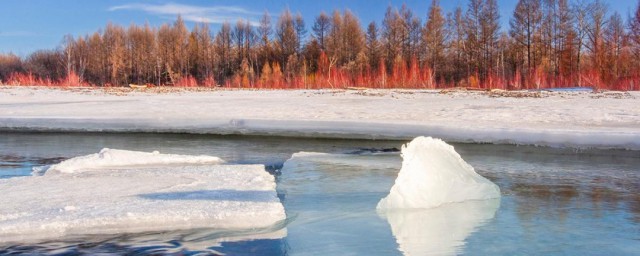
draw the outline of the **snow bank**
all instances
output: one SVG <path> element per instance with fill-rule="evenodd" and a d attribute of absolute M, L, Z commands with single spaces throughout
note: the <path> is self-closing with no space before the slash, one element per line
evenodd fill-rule
<path fill-rule="evenodd" d="M 58 239 L 69 236 L 95 234 L 110 234 L 203 228 L 214 228 L 220 230 L 245 230 L 268 229 L 285 218 L 284 208 L 277 196 L 275 180 L 261 165 L 174 165 L 111 169 L 107 168 L 89 172 L 78 171 L 71 175 L 52 175 L 21 177 L 0 180 L 0 233 L 0 241 L 4 242 L 49 239 Z"/>
<path fill-rule="evenodd" d="M 399 246 L 399 250 L 406 256 L 417 255 L 459 255 L 464 252 L 465 240 L 475 231 L 494 217 L 500 203 L 500 199 L 491 199 L 493 200 L 471 201 L 444 205 L 436 208 L 385 212 L 384 215 L 391 227 L 392 232 Z"/>
<path fill-rule="evenodd" d="M 306 91 L 233 91 L 179 92 L 160 94 L 133 92 L 123 95 L 110 95 L 100 90 L 67 91 L 41 88 L 15 87 L 0 87 L 0 131 L 119 132 L 148 132 L 220 134 L 245 134 L 277 136 L 408 140 L 420 136 L 437 137 L 451 142 L 512 144 L 580 148 L 608 148 L 640 150 L 640 92 L 583 93 L 563 92 L 552 93 L 542 92 L 545 98 L 493 98 L 480 92 L 447 92 L 423 90 L 369 90 L 365 92 L 330 90 Z"/>
<path fill-rule="evenodd" d="M 450 203 L 462 202 L 472 200 L 480 200 L 496 198 L 500 198 L 500 191 L 497 185 L 476 173 L 472 166 L 466 163 L 454 149 L 453 146 L 447 144 L 441 140 L 428 137 L 418 137 L 402 147 L 402 154 L 403 160 L 402 167 L 395 182 L 388 196 L 384 198 L 378 203 L 377 208 L 381 210 L 418 208 L 431 208 Z"/>
<path fill-rule="evenodd" d="M 34 170 L 34 174 L 48 174 L 66 173 L 66 174 L 108 169 L 113 168 L 132 167 L 144 165 L 164 165 L 187 164 L 216 164 L 223 163 L 222 159 L 212 156 L 196 156 L 168 154 L 161 154 L 157 151 L 151 152 L 152 153 L 104 148 L 99 153 L 76 157 L 64 161 L 41 170 Z"/>

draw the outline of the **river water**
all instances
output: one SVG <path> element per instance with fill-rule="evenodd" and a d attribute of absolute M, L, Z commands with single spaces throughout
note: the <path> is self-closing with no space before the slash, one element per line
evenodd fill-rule
<path fill-rule="evenodd" d="M 375 209 L 377 202 L 387 194 L 394 181 L 402 161 L 398 150 L 405 141 L 336 140 L 173 134 L 120 134 L 2 133 L 0 137 L 0 178 L 30 175 L 31 168 L 58 162 L 76 156 L 94 153 L 105 147 L 110 148 L 182 154 L 204 154 L 218 156 L 233 164 L 264 164 L 276 177 L 279 195 L 285 207 L 288 219 L 271 230 L 226 231 L 216 230 L 172 230 L 152 233 L 78 237 L 59 240 L 7 244 L 0 242 L 0 254 L 20 253 L 61 255 L 79 254 L 272 255 L 564 255 L 640 255 L 640 152 L 612 150 L 582 150 L 483 144 L 453 144 L 461 156 L 481 174 L 496 183 L 501 189 L 502 199 L 448 205 L 434 209 L 380 215 Z M 286 236 L 279 239 L 262 235 L 278 229 L 286 229 Z"/>

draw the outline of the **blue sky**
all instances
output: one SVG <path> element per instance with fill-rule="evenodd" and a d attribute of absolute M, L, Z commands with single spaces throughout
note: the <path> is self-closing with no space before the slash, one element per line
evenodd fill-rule
<path fill-rule="evenodd" d="M 408 0 L 402 1 L 380 0 L 317 0 L 313 1 L 257 0 L 207 0 L 175 1 L 155 0 L 150 1 L 122 0 L 105 1 L 81 0 L 0 0 L 0 53 L 12 52 L 23 57 L 37 49 L 52 49 L 58 47 L 64 35 L 69 34 L 76 36 L 94 32 L 103 27 L 109 22 L 126 26 L 132 23 L 141 24 L 148 22 L 154 26 L 174 20 L 180 12 L 191 27 L 197 21 L 210 22 L 213 29 L 217 29 L 219 23 L 225 20 L 232 22 L 241 19 L 257 22 L 262 13 L 266 10 L 273 15 L 279 14 L 285 7 L 303 15 L 309 28 L 314 18 L 322 10 L 329 12 L 335 9 L 349 9 L 359 17 L 364 27 L 371 21 L 380 22 L 384 15 L 385 9 L 390 5 L 400 7 L 404 2 L 424 21 L 431 0 Z M 619 11 L 624 18 L 636 8 L 637 0 L 604 0 L 609 6 L 610 12 Z M 503 22 L 503 29 L 508 28 L 508 21 L 515 7 L 517 0 L 498 0 Z M 467 0 L 439 0 L 445 11 L 450 11 L 459 5 L 466 8 Z"/>

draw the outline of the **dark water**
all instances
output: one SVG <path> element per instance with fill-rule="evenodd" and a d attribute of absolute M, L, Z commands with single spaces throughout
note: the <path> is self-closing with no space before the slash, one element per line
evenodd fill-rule
<path fill-rule="evenodd" d="M 287 229 L 287 236 L 281 239 L 260 238 L 267 230 L 228 231 L 220 230 L 175 230 L 153 233 L 67 238 L 57 241 L 26 242 L 22 244 L 0 244 L 0 254 L 49 254 L 54 255 L 93 254 L 256 255 L 444 255 L 459 254 L 482 255 L 640 255 L 640 152 L 624 151 L 558 149 L 480 144 L 455 144 L 456 149 L 479 173 L 495 182 L 501 189 L 502 197 L 499 201 L 454 205 L 435 210 L 411 212 L 392 216 L 382 216 L 375 211 L 376 202 L 387 194 L 400 168 L 401 159 L 396 150 L 404 141 L 325 140 L 283 138 L 164 134 L 80 134 L 0 133 L 0 179 L 29 175 L 32 167 L 55 163 L 75 156 L 95 153 L 104 147 L 121 149 L 183 154 L 205 154 L 218 156 L 232 163 L 251 164 L 265 164 L 277 177 L 279 192 L 289 219 L 281 225 Z M 292 155 L 300 151 L 330 153 L 326 155 Z"/>

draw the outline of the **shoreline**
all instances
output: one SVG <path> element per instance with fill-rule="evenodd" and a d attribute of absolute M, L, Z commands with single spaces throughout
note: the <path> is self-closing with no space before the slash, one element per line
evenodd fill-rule
<path fill-rule="evenodd" d="M 640 96 L 639 92 L 538 92 L 522 95 L 523 91 L 505 95 L 505 91 L 478 92 L 474 91 L 404 90 L 217 90 L 181 90 L 158 93 L 135 89 L 120 94 L 84 88 L 71 90 L 61 90 L 38 87 L 0 87 L 0 131 L 49 132 L 172 133 L 271 136 L 341 139 L 407 140 L 419 136 L 434 136 L 449 142 L 527 145 L 585 149 L 590 148 L 640 150 Z"/>

